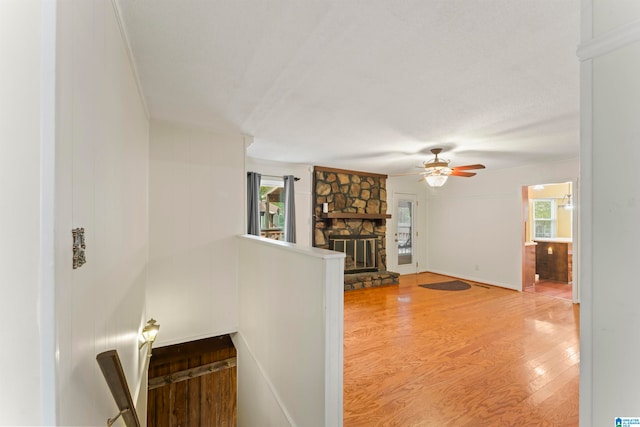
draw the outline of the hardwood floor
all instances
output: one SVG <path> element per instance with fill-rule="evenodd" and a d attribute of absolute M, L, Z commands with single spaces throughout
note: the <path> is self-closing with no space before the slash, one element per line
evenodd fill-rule
<path fill-rule="evenodd" d="M 453 280 L 449 277 L 428 273 L 400 277 L 400 285 L 346 292 L 344 314 L 344 426 L 578 426 L 579 352 L 579 309 L 569 301 L 478 284 L 465 291 L 440 291 L 421 288 L 418 284 Z"/>
<path fill-rule="evenodd" d="M 572 299 L 572 284 L 563 282 L 559 282 L 548 280 L 538 280 L 533 286 L 525 287 L 524 291 L 529 292 L 561 298 L 571 301 Z"/>

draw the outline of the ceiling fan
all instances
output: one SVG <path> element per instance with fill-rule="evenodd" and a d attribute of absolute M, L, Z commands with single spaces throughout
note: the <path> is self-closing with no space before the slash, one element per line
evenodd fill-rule
<path fill-rule="evenodd" d="M 418 168 L 423 168 L 423 171 L 402 175 L 423 175 L 419 181 L 426 181 L 431 187 L 439 187 L 445 184 L 449 176 L 471 177 L 477 174 L 473 172 L 465 172 L 469 170 L 484 169 L 485 165 L 479 164 L 468 165 L 453 167 L 449 166 L 450 161 L 437 157 L 442 152 L 442 148 L 434 148 L 430 150 L 435 156 L 435 158 L 425 162 Z"/>

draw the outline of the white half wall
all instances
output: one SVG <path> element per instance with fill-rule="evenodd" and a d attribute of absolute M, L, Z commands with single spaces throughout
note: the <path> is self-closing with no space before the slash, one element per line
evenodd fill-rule
<path fill-rule="evenodd" d="M 147 277 L 148 243 L 148 118 L 114 5 L 110 0 L 57 2 L 56 105 L 56 261 L 56 283 L 58 406 L 58 425 L 103 425 L 119 411 L 96 362 L 96 354 L 112 348 L 118 351 L 133 398 L 139 402 L 138 414 L 143 424 L 146 419 L 146 351 L 138 352 L 139 334 L 147 318 L 145 311 L 145 289 Z M 72 228 L 85 228 L 87 264 L 78 269 L 72 269 Z"/>
<path fill-rule="evenodd" d="M 304 246 L 311 246 L 312 236 L 312 200 L 313 166 L 302 164 L 283 163 L 256 159 L 248 157 L 246 159 L 246 172 L 257 172 L 266 175 L 280 176 L 293 175 L 301 179 L 295 183 L 296 233 L 296 244 Z"/>
<path fill-rule="evenodd" d="M 428 229 L 425 237 L 427 249 L 426 259 L 428 271 L 434 272 L 518 290 L 522 290 L 522 244 L 523 228 L 521 206 L 521 187 L 533 184 L 578 181 L 579 159 L 567 160 L 500 170 L 483 170 L 471 179 L 452 178 L 441 188 L 427 188 L 427 207 Z M 575 202 L 579 210 L 579 201 L 577 196 Z"/>
<path fill-rule="evenodd" d="M 149 313 L 162 324 L 156 347 L 235 332 L 237 328 L 237 235 L 242 234 L 244 225 L 244 200 L 246 191 L 244 167 L 244 142 L 241 134 L 230 135 L 159 121 L 152 121 L 149 153 L 150 161 L 150 256 L 148 294 Z"/>
<path fill-rule="evenodd" d="M 239 282 L 240 320 L 238 332 L 232 337 L 238 353 L 238 426 L 243 427 L 264 426 L 341 427 L 343 415 L 343 275 L 344 254 L 246 235 L 239 237 Z"/>

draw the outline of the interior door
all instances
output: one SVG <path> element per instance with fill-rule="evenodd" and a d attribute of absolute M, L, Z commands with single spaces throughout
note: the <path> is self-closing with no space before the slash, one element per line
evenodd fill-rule
<path fill-rule="evenodd" d="M 417 236 L 415 224 L 415 220 L 417 204 L 417 199 L 415 195 L 411 194 L 396 194 L 395 201 L 395 207 L 394 254 L 394 267 L 397 272 L 401 274 L 409 274 L 417 272 L 417 265 L 416 248 Z"/>

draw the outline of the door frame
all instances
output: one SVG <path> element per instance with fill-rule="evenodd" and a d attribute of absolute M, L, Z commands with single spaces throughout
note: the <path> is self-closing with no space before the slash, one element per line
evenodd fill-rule
<path fill-rule="evenodd" d="M 418 258 L 419 243 L 417 226 L 418 222 L 417 219 L 419 208 L 419 200 L 417 194 L 405 192 L 393 192 L 393 202 L 393 225 L 388 241 L 389 246 L 387 249 L 387 264 L 390 269 L 402 275 L 409 274 L 417 274 L 419 269 Z M 402 266 L 398 264 L 398 248 L 397 244 L 398 222 L 398 202 L 401 200 L 407 200 L 411 201 L 413 206 L 412 215 L 412 227 L 411 231 L 412 247 L 412 263 Z"/>
<path fill-rule="evenodd" d="M 579 211 L 579 184 L 578 179 L 566 179 L 564 180 L 551 180 L 550 182 L 538 183 L 539 184 L 555 184 L 571 182 L 572 190 L 572 199 L 574 207 L 572 211 L 572 303 L 580 303 L 579 266 Z M 526 231 L 526 223 L 531 220 L 529 217 L 529 209 L 528 188 L 534 184 L 521 186 L 522 228 L 522 251 L 521 255 L 522 259 L 522 291 L 524 291 L 525 283 L 524 279 L 525 257 L 525 243 L 527 238 Z"/>

